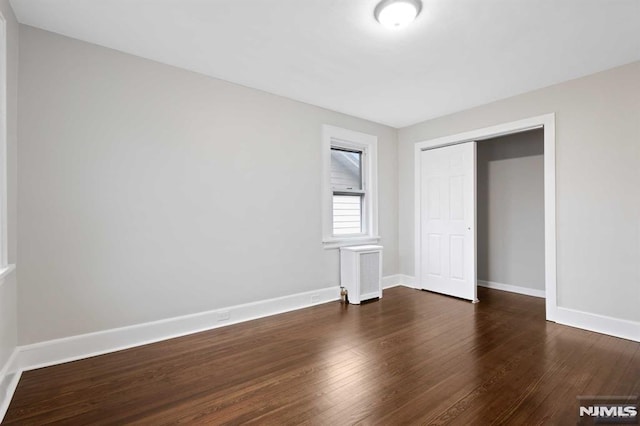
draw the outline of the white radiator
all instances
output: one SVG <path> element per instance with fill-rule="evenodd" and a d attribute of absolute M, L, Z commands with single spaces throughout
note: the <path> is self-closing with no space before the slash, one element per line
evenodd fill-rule
<path fill-rule="evenodd" d="M 382 246 L 374 245 L 364 245 L 362 246 L 342 247 L 340 250 L 340 259 L 341 285 L 347 289 L 349 302 L 353 304 L 359 304 L 363 301 L 382 297 Z"/>

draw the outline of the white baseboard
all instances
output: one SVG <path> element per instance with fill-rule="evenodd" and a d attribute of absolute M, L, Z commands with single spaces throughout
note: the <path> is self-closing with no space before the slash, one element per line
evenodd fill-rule
<path fill-rule="evenodd" d="M 339 299 L 339 288 L 336 286 L 317 290 L 199 313 L 113 329 L 46 341 L 18 347 L 18 355 L 14 360 L 12 368 L 17 371 L 25 371 L 90 357 L 186 335 L 307 307 Z M 408 276 L 398 275 L 383 277 L 383 287 L 387 288 L 406 284 Z"/>
<path fill-rule="evenodd" d="M 18 355 L 18 348 L 16 348 L 0 370 L 0 422 L 1 422 L 8 408 L 18 383 L 21 373 L 20 371 L 14 371 L 13 368 L 15 364 L 15 361 Z"/>
<path fill-rule="evenodd" d="M 390 275 L 382 278 L 382 284 L 384 289 L 390 288 L 398 286 L 403 286 L 413 288 L 415 288 L 413 284 L 415 280 L 410 276 L 402 274 L 397 274 L 393 275 Z"/>
<path fill-rule="evenodd" d="M 411 288 L 417 289 L 415 277 L 409 275 L 403 274 L 399 274 L 400 280 L 400 285 Z"/>
<path fill-rule="evenodd" d="M 332 287 L 271 299 L 223 308 L 205 312 L 97 332 L 46 341 L 17 347 L 12 355 L 0 372 L 0 423 L 6 412 L 22 372 L 104 354 L 225 326 L 313 306 L 339 299 L 339 286 Z"/>
<path fill-rule="evenodd" d="M 625 339 L 635 341 L 640 341 L 640 322 L 626 320 L 560 307 L 556 307 L 556 312 L 553 322 L 569 326 Z M 536 290 L 484 281 L 478 281 L 478 285 L 496 289 L 514 292 L 539 297 L 545 297 L 544 291 Z M 400 284 L 408 287 L 415 288 L 415 277 L 407 275 L 400 274 Z M 517 291 L 523 289 L 528 293 Z"/>
<path fill-rule="evenodd" d="M 3 419 L 22 372 L 30 370 L 117 351 L 212 329 L 321 304 L 339 299 L 339 290 L 336 286 L 327 288 L 194 314 L 114 329 L 63 338 L 17 347 L 0 371 L 0 422 Z M 640 342 L 640 323 L 629 321 L 558 307 L 557 318 L 558 323 Z M 383 277 L 383 288 L 399 286 L 415 288 L 415 278 L 404 273 Z M 487 286 L 512 292 L 523 287 L 508 286 L 510 289 Z"/>
<path fill-rule="evenodd" d="M 2 420 L 22 372 L 104 354 L 169 339 L 212 329 L 238 323 L 321 304 L 339 299 L 339 287 L 335 286 L 318 290 L 199 313 L 141 324 L 46 341 L 18 347 L 1 372 L 0 395 L 4 395 L 1 401 L 0 421 Z M 383 277 L 383 288 L 389 288 L 399 285 L 405 285 L 411 278 L 400 274 Z"/>
<path fill-rule="evenodd" d="M 545 290 L 534 289 L 525 287 L 493 282 L 491 281 L 478 280 L 477 285 L 482 287 L 515 293 L 531 296 L 542 298 L 546 298 Z"/>
<path fill-rule="evenodd" d="M 555 321 L 557 323 L 570 326 L 625 339 L 640 342 L 640 322 L 620 319 L 562 307 L 557 307 Z"/>
<path fill-rule="evenodd" d="M 386 289 L 394 287 L 401 285 L 401 278 L 399 274 L 395 274 L 397 275 L 391 275 L 383 277 L 382 278 L 382 285 L 383 289 Z"/>
<path fill-rule="evenodd" d="M 277 314 L 305 308 L 339 299 L 339 287 L 336 286 L 307 292 L 193 314 L 135 325 L 46 341 L 18 347 L 16 370 L 23 371 L 54 365 L 165 340 Z"/>

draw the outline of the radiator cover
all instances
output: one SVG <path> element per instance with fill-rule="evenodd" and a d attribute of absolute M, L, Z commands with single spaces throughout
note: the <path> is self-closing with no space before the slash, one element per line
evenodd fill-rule
<path fill-rule="evenodd" d="M 378 245 L 365 245 L 361 246 L 341 247 L 340 252 L 341 285 L 347 289 L 349 302 L 353 304 L 359 304 L 363 301 L 382 297 L 382 253 L 383 247 Z"/>

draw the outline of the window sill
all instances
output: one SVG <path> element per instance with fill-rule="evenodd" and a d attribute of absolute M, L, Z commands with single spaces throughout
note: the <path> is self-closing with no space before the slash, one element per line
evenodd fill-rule
<path fill-rule="evenodd" d="M 15 270 L 15 264 L 10 264 L 0 269 L 0 286 L 4 283 L 5 279 L 11 272 Z"/>
<path fill-rule="evenodd" d="M 358 245 L 378 243 L 381 238 L 380 236 L 357 236 L 359 237 L 337 238 L 332 238 L 324 239 L 323 242 L 324 249 L 336 249 L 342 247 Z"/>

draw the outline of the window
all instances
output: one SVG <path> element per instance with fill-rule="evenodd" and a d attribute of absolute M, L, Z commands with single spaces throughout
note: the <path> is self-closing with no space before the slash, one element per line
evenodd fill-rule
<path fill-rule="evenodd" d="M 333 216 L 332 232 L 334 236 L 362 234 L 363 230 L 362 206 L 365 193 L 362 178 L 362 151 L 353 151 L 335 147 L 331 147 L 331 177 Z"/>
<path fill-rule="evenodd" d="M 377 234 L 377 177 L 376 173 L 377 159 L 377 137 L 332 126 L 324 125 L 323 130 L 323 151 L 324 165 L 323 188 L 323 242 L 326 248 L 332 248 L 348 245 L 378 242 L 379 238 Z"/>

